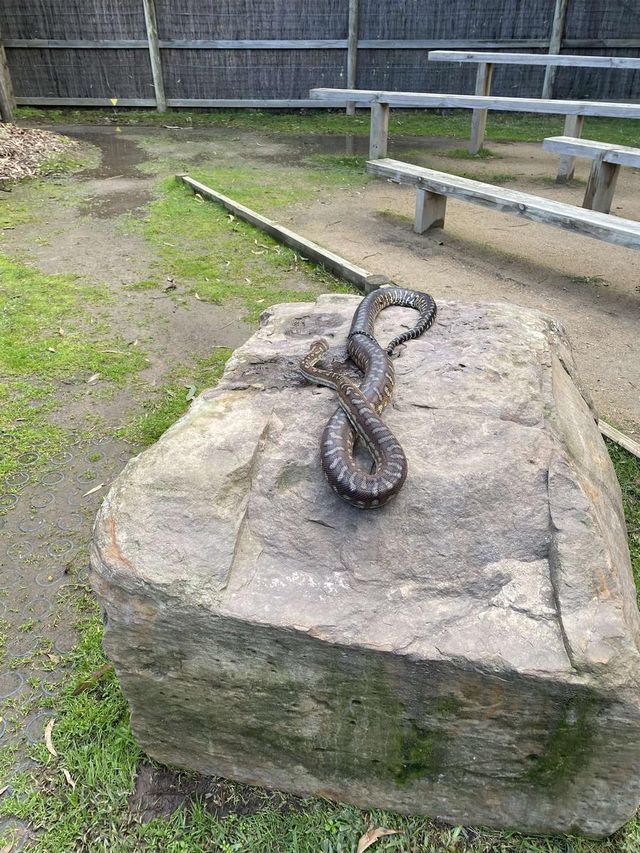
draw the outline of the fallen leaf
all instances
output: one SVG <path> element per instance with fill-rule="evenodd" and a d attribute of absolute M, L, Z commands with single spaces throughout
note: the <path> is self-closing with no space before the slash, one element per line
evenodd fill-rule
<path fill-rule="evenodd" d="M 65 334 L 64 330 L 61 328 L 59 328 L 58 333 L 60 336 L 64 336 Z"/>
<path fill-rule="evenodd" d="M 194 294 L 195 298 L 200 301 L 202 301 L 202 299 L 198 293 L 197 290 Z"/>
<path fill-rule="evenodd" d="M 64 775 L 67 782 L 72 788 L 73 790 L 74 788 L 75 790 L 76 784 L 68 770 L 66 768 L 62 768 L 63 775 Z"/>
<path fill-rule="evenodd" d="M 192 385 L 188 386 L 184 386 L 189 390 L 187 390 L 186 401 L 191 401 L 194 397 L 196 393 L 196 387 Z"/>
<path fill-rule="evenodd" d="M 118 102 L 118 98 L 110 98 L 110 100 L 111 104 L 115 107 L 116 106 Z"/>
<path fill-rule="evenodd" d="M 130 346 L 137 346 L 138 344 L 138 339 L 134 339 L 134 340 L 128 342 L 127 345 Z"/>
<path fill-rule="evenodd" d="M 356 853 L 362 853 L 374 844 L 376 841 L 385 836 L 396 834 L 399 831 L 382 828 L 376 828 L 370 827 L 359 840 Z"/>
<path fill-rule="evenodd" d="M 100 373 L 95 373 L 87 380 L 87 384 L 93 384 L 98 381 L 101 375 Z"/>
<path fill-rule="evenodd" d="M 47 656 L 51 662 L 55 665 L 57 665 L 60 661 L 60 657 L 57 655 L 51 653 L 47 653 Z"/>
<path fill-rule="evenodd" d="M 49 347 L 48 350 L 49 352 L 54 353 L 56 352 L 56 349 L 52 347 Z"/>
<path fill-rule="evenodd" d="M 82 495 L 82 497 L 85 497 L 90 495 L 94 493 L 104 487 L 105 483 L 103 482 L 94 487 Z"/>
<path fill-rule="evenodd" d="M 55 721 L 52 717 L 47 724 L 44 731 L 44 736 L 46 747 L 48 751 L 52 756 L 57 757 L 58 755 L 53 745 L 52 738 L 52 732 L 55 722 Z"/>

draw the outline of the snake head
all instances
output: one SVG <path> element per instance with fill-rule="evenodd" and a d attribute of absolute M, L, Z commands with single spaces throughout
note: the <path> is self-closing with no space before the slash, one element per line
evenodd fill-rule
<path fill-rule="evenodd" d="M 323 355 L 329 348 L 329 343 L 324 339 L 320 339 L 314 342 L 313 342 L 306 356 L 302 359 L 302 364 L 307 367 L 312 367 L 320 360 Z"/>

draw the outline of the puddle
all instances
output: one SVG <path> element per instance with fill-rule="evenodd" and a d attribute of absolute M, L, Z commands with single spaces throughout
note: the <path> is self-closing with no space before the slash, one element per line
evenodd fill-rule
<path fill-rule="evenodd" d="M 101 150 L 101 162 L 97 167 L 85 170 L 77 176 L 79 181 L 89 183 L 87 198 L 78 208 L 81 214 L 104 219 L 112 218 L 125 213 L 134 213 L 153 199 L 148 176 L 142 174 L 137 167 L 148 159 L 146 152 L 132 139 L 112 127 L 102 127 L 88 128 L 76 126 L 63 127 L 55 129 L 74 139 L 94 145 Z"/>
<path fill-rule="evenodd" d="M 113 177 L 142 179 L 144 176 L 138 171 L 137 166 L 148 160 L 145 152 L 136 142 L 113 127 L 88 127 L 73 125 L 68 126 L 56 126 L 55 131 L 82 142 L 86 142 L 94 145 L 100 149 L 102 156 L 101 163 L 96 168 L 83 171 L 80 177 L 86 179 L 113 178 Z"/>
<path fill-rule="evenodd" d="M 184 168 L 211 163 L 216 157 L 216 149 L 245 159 L 281 165 L 313 165 L 313 157 L 321 155 L 367 158 L 369 146 L 369 134 L 309 134 L 265 133 L 224 128 L 181 128 L 127 127 L 124 131 L 112 126 L 87 127 L 80 125 L 57 126 L 55 130 L 77 140 L 90 143 L 99 148 L 102 156 L 99 166 L 85 170 L 76 177 L 85 184 L 85 198 L 79 208 L 81 214 L 102 219 L 113 218 L 123 214 L 137 214 L 153 197 L 152 189 L 155 178 L 139 171 L 138 166 L 156 159 L 169 158 L 182 161 Z M 390 140 L 390 156 L 400 157 L 409 152 L 443 149 L 443 138 L 393 135 Z M 136 135 L 153 143 L 150 151 L 136 140 Z"/>

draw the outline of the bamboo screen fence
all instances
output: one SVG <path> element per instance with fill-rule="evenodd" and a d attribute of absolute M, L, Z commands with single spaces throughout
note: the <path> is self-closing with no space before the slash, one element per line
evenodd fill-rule
<path fill-rule="evenodd" d="M 554 17 L 562 22 L 561 52 L 624 56 L 640 55 L 639 0 L 393 0 L 61 0 L 2 0 L 0 7 L 0 36 L 4 43 L 15 97 L 19 104 L 45 105 L 106 104 L 117 98 L 120 105 L 179 106 L 308 106 L 309 88 L 350 86 L 397 90 L 473 93 L 476 66 L 427 62 L 428 49 L 453 48 L 548 52 Z M 640 99 L 640 71 L 558 68 L 553 93 L 554 97 L 634 101 Z M 492 92 L 499 95 L 540 96 L 545 69 L 523 66 L 496 66 Z"/>

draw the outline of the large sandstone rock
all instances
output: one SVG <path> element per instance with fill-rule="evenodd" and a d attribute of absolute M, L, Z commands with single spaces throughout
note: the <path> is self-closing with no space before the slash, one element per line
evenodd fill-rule
<path fill-rule="evenodd" d="M 319 465 L 319 434 L 336 405 L 333 391 L 310 386 L 298 376 L 297 363 L 313 339 L 325 334 L 340 352 L 358 298 L 326 295 L 313 304 L 281 305 L 266 312 L 261 329 L 232 357 L 220 386 L 203 394 L 157 444 L 129 463 L 105 501 L 96 523 L 92 580 L 105 614 L 107 646 L 131 706 L 133 728 L 143 748 L 158 761 L 256 784 L 443 818 L 447 821 L 599 835 L 610 833 L 631 816 L 640 799 L 639 620 L 631 574 L 619 488 L 592 414 L 575 383 L 570 352 L 560 329 L 539 313 L 502 305 L 442 303 L 436 327 L 399 353 L 395 401 L 385 414 L 408 456 L 409 476 L 400 496 L 380 511 L 361 511 L 344 504 L 327 486 Z M 389 339 L 415 315 L 399 308 L 387 310 L 379 322 L 379 339 Z"/>

